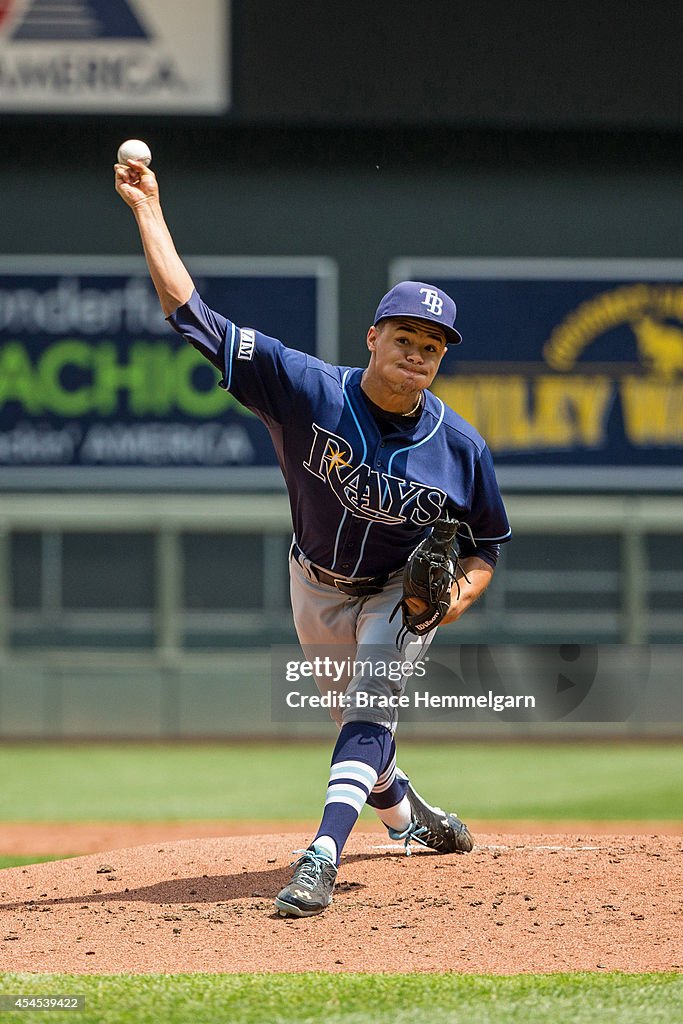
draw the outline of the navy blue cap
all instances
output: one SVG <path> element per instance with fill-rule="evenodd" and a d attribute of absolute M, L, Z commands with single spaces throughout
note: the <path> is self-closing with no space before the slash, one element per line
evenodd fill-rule
<path fill-rule="evenodd" d="M 462 336 L 454 327 L 456 316 L 456 304 L 447 294 L 435 286 L 421 282 L 403 281 L 393 287 L 381 300 L 375 315 L 374 325 L 385 318 L 406 317 L 414 318 L 437 324 L 445 331 L 447 342 L 454 344 L 461 344 Z"/>

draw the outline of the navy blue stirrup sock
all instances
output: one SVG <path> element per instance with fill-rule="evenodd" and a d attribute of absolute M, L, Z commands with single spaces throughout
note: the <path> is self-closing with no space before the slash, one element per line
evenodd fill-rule
<path fill-rule="evenodd" d="M 385 727 L 366 722 L 352 722 L 342 726 L 332 755 L 330 777 L 321 823 L 313 843 L 321 837 L 331 837 L 336 847 L 336 863 L 338 864 L 341 853 L 351 831 L 380 774 L 392 756 L 393 737 Z"/>
<path fill-rule="evenodd" d="M 378 810 L 396 806 L 401 802 L 407 791 L 408 785 L 408 779 L 401 775 L 397 775 L 396 764 L 396 750 L 395 743 L 392 736 L 389 755 L 387 762 L 383 767 L 375 785 L 367 800 L 368 805 Z"/>

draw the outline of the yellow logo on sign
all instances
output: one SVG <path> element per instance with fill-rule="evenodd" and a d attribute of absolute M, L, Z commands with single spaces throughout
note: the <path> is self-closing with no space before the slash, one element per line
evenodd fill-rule
<path fill-rule="evenodd" d="M 678 373 L 683 372 L 683 328 L 659 322 L 648 316 L 644 316 L 633 324 L 641 356 L 646 366 L 656 375 L 672 380 Z"/>
<path fill-rule="evenodd" d="M 570 312 L 552 332 L 542 351 L 546 366 L 526 367 L 521 363 L 518 371 L 465 374 L 436 381 L 435 392 L 483 434 L 494 452 L 517 453 L 546 450 L 597 449 L 608 445 L 607 426 L 611 412 L 619 402 L 625 437 L 632 446 L 676 447 L 683 442 L 683 286 L 633 283 L 597 295 Z M 580 366 L 579 359 L 589 346 L 599 346 L 602 335 L 625 326 L 631 331 L 630 351 L 636 350 L 638 362 L 622 361 Z"/>
<path fill-rule="evenodd" d="M 673 318 L 683 323 L 683 287 L 664 285 L 648 285 L 639 283 L 624 286 L 598 295 L 582 304 L 568 315 L 554 330 L 543 351 L 547 363 L 555 370 L 567 371 L 573 368 L 577 358 L 586 347 L 608 331 L 624 324 L 631 325 L 637 338 L 640 352 L 646 361 L 655 358 L 657 370 L 662 363 L 667 364 L 667 349 L 675 338 L 681 358 L 682 329 L 668 326 L 664 321 Z M 678 369 L 683 368 L 683 363 L 678 361 Z"/>

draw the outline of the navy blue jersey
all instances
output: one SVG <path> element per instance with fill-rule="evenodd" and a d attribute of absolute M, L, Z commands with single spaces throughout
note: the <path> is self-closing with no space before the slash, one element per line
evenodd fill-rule
<path fill-rule="evenodd" d="M 222 386 L 263 421 L 269 431 L 288 490 L 296 541 L 306 556 L 321 567 L 348 577 L 379 575 L 399 569 L 447 505 L 472 529 L 474 546 L 462 532 L 462 556 L 475 554 L 495 566 L 499 543 L 508 539 L 511 533 L 488 448 L 476 430 L 427 389 L 420 417 L 400 417 L 395 430 L 378 423 L 361 389 L 362 368 L 333 366 L 251 329 L 240 328 L 208 308 L 195 292 L 187 304 L 168 317 L 170 324 L 222 370 Z"/>

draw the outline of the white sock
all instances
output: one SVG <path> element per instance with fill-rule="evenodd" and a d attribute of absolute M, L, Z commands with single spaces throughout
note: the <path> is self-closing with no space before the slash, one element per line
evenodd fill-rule
<path fill-rule="evenodd" d="M 337 861 L 337 846 L 335 840 L 328 836 L 324 835 L 316 838 L 313 844 L 312 844 L 316 852 L 330 858 L 335 865 Z"/>
<path fill-rule="evenodd" d="M 412 819 L 412 814 L 408 798 L 405 795 L 402 800 L 398 804 L 388 808 L 374 808 L 383 823 L 388 827 L 399 831 L 403 831 L 409 826 Z"/>

